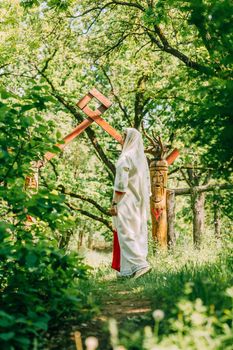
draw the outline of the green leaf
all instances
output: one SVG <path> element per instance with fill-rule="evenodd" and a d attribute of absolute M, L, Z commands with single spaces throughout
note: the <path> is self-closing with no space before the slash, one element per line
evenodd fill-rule
<path fill-rule="evenodd" d="M 23 113 L 24 112 L 32 109 L 35 108 L 34 104 L 28 104 L 30 105 L 25 105 L 21 107 L 21 112 Z"/>
<path fill-rule="evenodd" d="M 7 327 L 12 326 L 15 322 L 15 318 L 7 313 L 3 311 L 0 311 L 0 327 Z"/>
<path fill-rule="evenodd" d="M 24 336 L 16 336 L 15 339 L 15 341 L 23 345 L 29 345 L 30 343 L 30 339 L 29 341 L 28 337 Z"/>
<path fill-rule="evenodd" d="M 36 256 L 33 252 L 29 252 L 26 257 L 26 263 L 28 267 L 34 267 L 38 259 L 37 254 Z"/>
<path fill-rule="evenodd" d="M 0 333 L 0 339 L 1 339 L 5 341 L 7 341 L 11 339 L 15 336 L 15 333 L 13 332 L 10 332 L 6 333 Z"/>

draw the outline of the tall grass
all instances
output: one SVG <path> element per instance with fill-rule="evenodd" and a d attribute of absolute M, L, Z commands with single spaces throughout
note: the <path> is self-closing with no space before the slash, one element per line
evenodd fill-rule
<path fill-rule="evenodd" d="M 152 267 L 152 272 L 138 280 L 130 279 L 114 282 L 115 274 L 106 266 L 93 270 L 93 280 L 85 287 L 92 292 L 94 297 L 101 307 L 109 294 L 114 296 L 114 285 L 129 292 L 131 302 L 134 297 L 151 301 L 152 310 L 161 310 L 164 316 L 159 322 L 156 335 L 154 328 L 157 323 L 151 312 L 143 318 L 134 318 L 133 322 L 124 322 L 120 325 L 118 342 L 128 350 L 134 350 L 151 349 L 155 350 L 164 349 L 203 349 L 223 349 L 227 349 L 232 339 L 231 334 L 231 320 L 232 300 L 230 296 L 232 289 L 229 288 L 233 285 L 232 265 L 233 260 L 232 253 L 232 240 L 228 238 L 219 242 L 207 237 L 200 250 L 196 250 L 190 245 L 181 245 L 169 252 L 157 251 L 154 256 L 150 255 L 149 260 Z M 195 336 L 203 337 L 202 341 L 196 342 Z M 117 295 L 118 300 L 125 297 Z"/>

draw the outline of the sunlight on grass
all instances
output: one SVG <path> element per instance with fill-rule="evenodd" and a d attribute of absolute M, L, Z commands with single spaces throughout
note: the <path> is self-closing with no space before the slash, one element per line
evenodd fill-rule
<path fill-rule="evenodd" d="M 115 271 L 111 269 L 107 261 L 98 267 L 94 267 L 92 272 L 93 278 L 87 287 L 93 294 L 93 298 L 97 300 L 100 306 L 100 318 L 106 322 L 109 317 L 113 317 L 120 323 L 119 334 L 119 344 L 124 345 L 126 350 L 157 349 L 196 349 L 202 345 L 211 350 L 219 349 L 216 344 L 221 344 L 226 340 L 216 340 L 218 333 L 227 339 L 227 345 L 231 336 L 226 334 L 229 326 L 229 320 L 231 316 L 231 303 L 232 267 L 231 259 L 232 243 L 229 239 L 221 244 L 207 236 L 202 246 L 198 251 L 188 244 L 184 247 L 178 245 L 173 251 L 156 251 L 154 255 L 150 254 L 149 259 L 152 269 L 150 273 L 136 280 L 132 279 L 117 280 Z M 163 314 L 162 318 L 157 325 L 153 315 L 158 313 Z M 206 342 L 206 337 L 211 337 L 210 346 Z M 195 336 L 200 337 L 200 341 L 195 340 Z M 154 334 L 156 326 L 159 327 Z M 186 329 L 185 333 L 180 329 Z"/>

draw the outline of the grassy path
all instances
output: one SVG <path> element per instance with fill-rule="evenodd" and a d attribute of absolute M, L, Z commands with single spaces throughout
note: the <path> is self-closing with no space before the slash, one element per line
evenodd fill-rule
<path fill-rule="evenodd" d="M 138 289 L 134 287 L 134 281 L 127 280 L 123 281 L 113 279 L 102 282 L 98 289 L 98 293 L 96 298 L 100 300 L 100 311 L 96 317 L 91 321 L 82 325 L 81 331 L 83 338 L 90 336 L 94 336 L 98 338 L 100 343 L 99 350 L 107 350 L 111 349 L 109 337 L 109 319 L 113 318 L 116 320 L 119 327 L 124 333 L 135 332 L 139 325 L 143 326 L 151 317 L 152 308 L 150 299 L 146 298 L 140 293 Z"/>
<path fill-rule="evenodd" d="M 80 322 L 70 320 L 65 329 L 60 331 L 52 340 L 48 349 L 71 350 L 76 350 L 74 342 L 69 339 L 70 332 L 80 331 L 83 340 L 90 336 L 94 336 L 98 338 L 100 344 L 98 350 L 111 350 L 109 330 L 109 319 L 115 319 L 118 325 L 120 344 L 127 344 L 126 348 L 132 350 L 141 349 L 144 327 L 148 325 L 154 326 L 154 320 L 151 313 L 157 309 L 163 310 L 165 317 L 160 323 L 159 330 L 160 337 L 166 339 L 173 331 L 173 320 L 177 318 L 181 311 L 178 306 L 179 302 L 194 303 L 197 298 L 201 299 L 205 306 L 215 312 L 218 317 L 227 309 L 231 309 L 231 300 L 226 294 L 226 289 L 232 285 L 232 262 L 229 248 L 223 250 L 203 249 L 198 251 L 192 250 L 177 252 L 173 254 L 158 254 L 150 261 L 153 271 L 137 280 L 132 279 L 116 280 L 115 275 L 109 268 L 99 268 L 95 270 L 88 280 L 80 282 L 80 288 L 87 297 L 87 304 L 96 306 L 96 311 L 91 320 Z M 207 318 L 209 311 L 200 317 Z M 188 326 L 190 333 L 193 329 Z"/>
<path fill-rule="evenodd" d="M 132 289 L 130 285 L 126 283 L 122 283 L 117 281 L 116 282 L 112 282 L 108 284 L 107 289 L 109 293 L 106 293 L 103 299 L 103 305 L 102 314 L 104 318 L 114 317 L 120 323 L 125 321 L 130 318 L 134 317 L 138 317 L 142 316 L 151 311 L 151 300 L 143 298 L 139 294 L 136 298 L 134 293 L 132 293 Z"/>

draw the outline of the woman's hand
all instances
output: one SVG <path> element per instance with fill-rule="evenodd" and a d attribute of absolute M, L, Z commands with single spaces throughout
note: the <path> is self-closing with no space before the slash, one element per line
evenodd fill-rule
<path fill-rule="evenodd" d="M 117 216 L 117 206 L 116 205 L 112 205 L 110 209 L 110 214 L 113 216 Z"/>
<path fill-rule="evenodd" d="M 112 207 L 111 205 L 110 211 L 109 211 L 112 216 L 117 216 L 117 204 L 121 201 L 125 194 L 125 192 L 123 192 L 115 191 L 114 194 L 112 202 Z"/>

